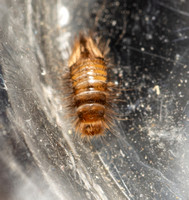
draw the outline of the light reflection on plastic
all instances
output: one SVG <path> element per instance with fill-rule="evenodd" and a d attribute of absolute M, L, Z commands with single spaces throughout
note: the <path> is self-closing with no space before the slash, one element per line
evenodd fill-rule
<path fill-rule="evenodd" d="M 66 25 L 67 23 L 68 25 L 70 15 L 68 9 L 64 6 L 60 6 L 62 7 L 58 8 L 58 24 L 62 27 Z"/>

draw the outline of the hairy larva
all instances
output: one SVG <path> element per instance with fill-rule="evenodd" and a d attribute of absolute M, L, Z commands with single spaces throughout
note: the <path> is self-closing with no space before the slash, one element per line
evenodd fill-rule
<path fill-rule="evenodd" d="M 105 60 L 104 55 L 92 38 L 93 37 L 81 34 L 75 40 L 72 52 L 68 62 L 69 68 L 69 76 L 71 83 L 71 88 L 73 92 L 70 99 L 70 106 L 74 113 L 75 117 L 74 121 L 76 132 L 80 133 L 82 137 L 89 137 L 103 135 L 108 130 L 113 126 L 114 112 L 112 108 L 112 100 L 114 97 L 112 90 L 112 83 L 108 79 L 107 60 Z"/>

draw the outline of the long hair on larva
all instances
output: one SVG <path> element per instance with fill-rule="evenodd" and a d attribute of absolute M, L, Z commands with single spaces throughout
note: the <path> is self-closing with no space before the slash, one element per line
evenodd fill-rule
<path fill-rule="evenodd" d="M 68 87 L 71 92 L 68 99 L 69 106 L 74 125 L 75 127 L 76 133 L 80 133 L 82 138 L 90 138 L 96 136 L 103 136 L 109 129 L 110 133 L 114 125 L 115 113 L 113 107 L 113 99 L 115 99 L 114 90 L 114 84 L 109 81 L 108 68 L 108 60 L 106 57 L 108 51 L 106 46 L 104 50 L 100 49 L 95 41 L 92 36 L 88 34 L 81 33 L 75 39 L 73 47 L 72 52 L 68 61 L 68 65 L 69 71 L 67 78 L 69 81 Z"/>

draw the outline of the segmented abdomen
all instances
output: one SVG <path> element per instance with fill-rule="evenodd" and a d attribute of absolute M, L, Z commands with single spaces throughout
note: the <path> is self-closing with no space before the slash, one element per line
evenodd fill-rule
<path fill-rule="evenodd" d="M 80 133 L 81 132 L 83 136 L 87 135 L 89 136 L 103 134 L 106 127 L 106 118 L 107 100 L 108 96 L 107 91 L 107 68 L 103 59 L 101 58 L 89 59 L 91 58 L 86 58 L 80 60 L 71 66 L 70 72 L 72 83 L 73 90 L 74 94 L 73 99 L 77 114 L 78 117 L 76 121 L 76 127 Z"/>

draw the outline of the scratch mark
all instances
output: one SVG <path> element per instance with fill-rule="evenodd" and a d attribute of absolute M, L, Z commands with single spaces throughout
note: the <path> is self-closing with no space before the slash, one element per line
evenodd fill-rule
<path fill-rule="evenodd" d="M 170 62 L 176 64 L 178 64 L 182 66 L 188 66 L 186 64 L 179 62 L 176 61 L 166 57 L 156 54 L 151 53 L 146 51 L 142 51 L 136 48 L 131 46 L 127 46 L 127 48 L 137 52 L 141 52 L 140 53 L 148 55 L 153 57 L 160 58 L 162 60 L 166 60 L 164 61 Z"/>
<path fill-rule="evenodd" d="M 161 100 L 160 104 L 160 108 L 159 121 L 162 122 L 162 110 L 163 104 L 163 100 Z"/>
<path fill-rule="evenodd" d="M 181 28 L 175 31 L 176 32 L 181 32 L 189 30 L 189 27 L 183 27 L 185 28 Z"/>
<path fill-rule="evenodd" d="M 128 200 L 132 200 L 120 187 L 119 183 L 118 182 L 115 178 L 114 176 L 110 171 L 109 169 L 108 171 L 108 167 L 105 163 L 101 157 L 99 153 L 98 152 L 98 156 L 103 165 L 107 170 L 107 172 L 108 172 L 110 176 L 121 191 L 123 194 L 127 199 Z"/>
<path fill-rule="evenodd" d="M 127 192 L 128 190 L 129 195 L 132 196 L 132 195 L 125 183 L 120 175 L 120 174 L 116 166 L 114 167 L 116 171 L 120 178 L 120 179 L 124 186 L 126 190 Z"/>
<path fill-rule="evenodd" d="M 159 5 L 164 7 L 170 10 L 185 16 L 189 17 L 189 13 L 181 10 L 178 10 L 178 8 L 175 8 L 165 4 L 163 2 L 159 2 L 156 4 L 160 4 Z"/>
<path fill-rule="evenodd" d="M 173 42 L 180 42 L 178 41 L 188 40 L 189 39 L 186 35 L 185 37 L 174 39 Z"/>

